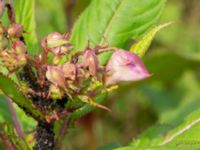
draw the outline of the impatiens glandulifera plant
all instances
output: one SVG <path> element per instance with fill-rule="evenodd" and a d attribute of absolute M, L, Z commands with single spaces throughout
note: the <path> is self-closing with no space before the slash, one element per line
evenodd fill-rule
<path fill-rule="evenodd" d="M 73 31 L 72 36 L 68 33 L 63 34 L 56 32 L 51 33 L 42 39 L 41 44 L 41 52 L 37 55 L 31 56 L 29 53 L 29 46 L 26 45 L 32 41 L 27 41 L 29 32 L 25 30 L 24 26 L 16 22 L 16 17 L 12 5 L 4 0 L 0 0 L 0 17 L 5 9 L 7 8 L 9 22 L 9 26 L 5 26 L 3 22 L 0 23 L 0 65 L 7 71 L 0 73 L 0 90 L 6 95 L 31 117 L 35 119 L 38 123 L 36 130 L 35 137 L 36 142 L 34 148 L 36 150 L 50 149 L 55 149 L 54 126 L 55 122 L 68 118 L 68 126 L 73 125 L 74 121 L 87 113 L 96 107 L 111 112 L 109 108 L 101 104 L 106 93 L 117 88 L 119 83 L 127 81 L 139 81 L 147 78 L 151 76 L 139 56 L 142 56 L 151 42 L 156 32 L 166 25 L 164 25 L 158 29 L 152 31 L 150 35 L 134 45 L 130 51 L 122 49 L 122 41 L 115 45 L 119 35 L 111 35 L 108 27 L 104 35 L 98 35 L 102 40 L 97 45 L 95 39 L 86 38 L 80 40 L 81 46 L 76 45 L 77 39 L 73 41 L 80 19 Z M 142 28 L 138 31 L 138 35 L 152 25 L 151 21 L 146 28 Z M 113 36 L 116 36 L 116 41 L 109 39 Z M 10 145 L 14 150 L 16 148 L 12 142 Z M 102 56 L 107 57 L 106 61 L 102 61 Z M 91 7 L 98 1 L 94 1 L 89 7 Z M 158 14 L 156 14 L 152 21 L 156 19 Z M 159 1 L 161 6 L 165 2 Z M 126 1 L 127 4 L 132 2 Z M 13 75 L 15 76 L 13 80 Z"/>

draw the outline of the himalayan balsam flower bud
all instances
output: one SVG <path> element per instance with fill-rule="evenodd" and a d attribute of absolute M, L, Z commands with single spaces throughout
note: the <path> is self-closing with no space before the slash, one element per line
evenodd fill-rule
<path fill-rule="evenodd" d="M 11 37 L 21 37 L 23 33 L 23 29 L 22 25 L 15 23 L 16 24 L 12 24 L 9 28 L 8 31 L 8 35 Z"/>
<path fill-rule="evenodd" d="M 119 83 L 119 82 L 128 81 L 136 81 L 144 79 L 150 76 L 149 75 L 149 74 L 143 63 L 140 58 L 136 55 L 130 52 L 122 50 L 119 50 L 115 52 L 114 53 L 111 57 L 107 65 L 106 66 L 106 72 L 104 78 L 105 76 L 105 83 L 107 86 Z"/>
<path fill-rule="evenodd" d="M 96 76 L 97 74 L 98 69 L 99 65 L 98 59 L 95 53 L 93 52 L 95 51 L 90 50 L 86 50 L 83 55 L 83 62 L 84 66 L 88 68 L 90 73 L 92 76 Z"/>
<path fill-rule="evenodd" d="M 46 38 L 46 43 L 48 48 L 53 48 L 57 47 L 62 46 L 68 43 L 68 42 L 63 36 L 63 35 L 57 32 L 56 32 L 49 34 Z"/>
<path fill-rule="evenodd" d="M 43 48 L 47 48 L 48 50 L 56 55 L 61 55 L 65 54 L 69 51 L 71 47 L 69 46 L 69 42 L 64 35 L 61 34 L 57 32 L 55 32 L 48 35 L 48 36 L 43 39 L 41 43 L 43 47 Z"/>
<path fill-rule="evenodd" d="M 66 88 L 65 85 L 66 81 L 65 83 L 65 78 L 64 73 L 61 69 L 55 66 L 48 66 L 47 69 L 46 75 L 47 79 L 55 85 L 55 86 L 60 87 L 64 89 Z"/>

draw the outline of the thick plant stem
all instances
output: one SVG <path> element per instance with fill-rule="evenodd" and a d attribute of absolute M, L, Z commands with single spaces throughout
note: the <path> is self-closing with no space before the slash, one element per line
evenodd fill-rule
<path fill-rule="evenodd" d="M 55 144 L 54 133 L 53 129 L 54 125 L 52 124 L 47 123 L 42 121 L 38 122 L 38 126 L 37 124 L 35 139 L 36 137 L 36 143 L 34 147 L 34 150 L 54 150 L 55 148 Z"/>

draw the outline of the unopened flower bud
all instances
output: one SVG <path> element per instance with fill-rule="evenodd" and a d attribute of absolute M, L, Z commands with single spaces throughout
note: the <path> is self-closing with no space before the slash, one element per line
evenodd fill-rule
<path fill-rule="evenodd" d="M 17 52 L 15 53 L 20 55 L 21 54 L 25 54 L 26 50 L 26 48 L 25 44 L 21 41 L 18 40 L 13 43 L 13 49 Z"/>
<path fill-rule="evenodd" d="M 65 80 L 64 73 L 61 69 L 55 66 L 48 66 L 47 69 L 46 75 L 47 79 L 51 82 L 56 86 L 60 87 L 64 89 L 66 88 L 65 85 L 66 87 L 65 83 L 66 84 Z"/>
<path fill-rule="evenodd" d="M 72 80 L 75 80 L 76 78 L 77 71 L 76 66 L 76 65 L 69 62 L 67 62 L 61 66 L 62 70 L 64 73 L 65 78 Z"/>
<path fill-rule="evenodd" d="M 99 65 L 98 59 L 95 53 L 93 52 L 95 51 L 90 50 L 86 50 L 83 55 L 83 62 L 84 66 L 88 68 L 90 73 L 92 76 L 96 76 L 97 74 L 98 69 Z"/>
<path fill-rule="evenodd" d="M 139 57 L 137 55 L 127 51 L 121 50 L 119 50 L 115 52 L 114 53 L 111 57 L 107 65 L 106 66 L 106 71 L 104 76 L 105 80 L 105 83 L 107 86 L 119 83 L 119 82 L 128 81 L 136 81 L 144 79 L 150 76 L 149 75 L 149 74 L 143 63 Z"/>
<path fill-rule="evenodd" d="M 65 54 L 71 49 L 71 45 L 69 43 L 68 39 L 63 35 L 57 32 L 53 32 L 55 33 L 52 33 L 47 36 L 42 40 L 41 45 L 44 47 L 42 48 L 47 48 L 48 50 L 56 55 L 61 55 Z"/>
<path fill-rule="evenodd" d="M 57 32 L 56 32 L 49 34 L 46 38 L 46 43 L 48 48 L 53 48 L 61 46 L 68 43 L 68 42 L 63 36 L 63 35 Z"/>
<path fill-rule="evenodd" d="M 23 29 L 22 25 L 15 23 L 16 24 L 12 24 L 9 28 L 8 31 L 8 35 L 11 37 L 21 37 L 23 33 Z"/>

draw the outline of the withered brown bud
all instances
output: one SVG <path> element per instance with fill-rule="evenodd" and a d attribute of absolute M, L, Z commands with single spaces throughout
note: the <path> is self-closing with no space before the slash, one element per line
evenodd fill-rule
<path fill-rule="evenodd" d="M 69 62 L 67 62 L 61 66 L 62 70 L 64 73 L 65 78 L 72 80 L 75 80 L 76 78 L 77 70 L 76 65 Z"/>
<path fill-rule="evenodd" d="M 98 59 L 94 51 L 90 50 L 86 50 L 83 55 L 83 61 L 84 67 L 88 68 L 91 75 L 95 77 L 96 77 L 99 66 L 99 64 Z"/>

